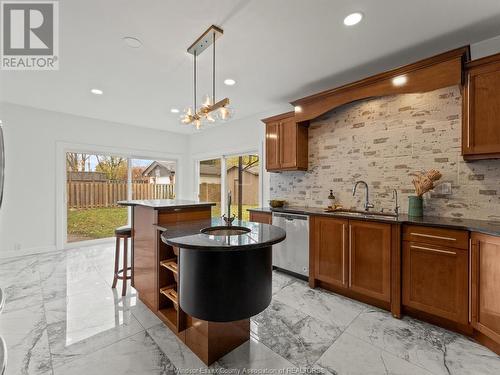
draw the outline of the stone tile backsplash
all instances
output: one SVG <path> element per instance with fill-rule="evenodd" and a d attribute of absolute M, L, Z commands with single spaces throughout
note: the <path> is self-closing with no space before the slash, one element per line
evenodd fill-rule
<path fill-rule="evenodd" d="M 364 180 L 370 185 L 370 201 L 375 204 L 375 209 L 393 210 L 392 190 L 397 188 L 402 214 L 408 211 L 408 196 L 415 194 L 409 173 L 420 170 L 439 169 L 443 175 L 441 182 L 451 184 L 451 195 L 442 186 L 425 195 L 425 215 L 500 220 L 500 160 L 464 162 L 461 156 L 461 116 L 462 101 L 460 89 L 456 86 L 420 94 L 406 94 L 365 100 L 342 106 L 312 122 L 309 131 L 309 170 L 304 172 L 271 173 L 271 199 L 287 199 L 289 204 L 313 207 L 327 207 L 329 190 L 333 190 L 338 202 L 347 208 L 363 208 L 365 190 L 359 187 L 356 197 L 351 196 L 353 185 L 358 180 Z"/>

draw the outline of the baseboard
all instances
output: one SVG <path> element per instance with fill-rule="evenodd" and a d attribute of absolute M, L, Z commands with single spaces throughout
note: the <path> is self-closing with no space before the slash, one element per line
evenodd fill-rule
<path fill-rule="evenodd" d="M 64 249 L 72 249 L 76 248 L 85 247 L 103 244 L 112 243 L 116 240 L 115 237 L 110 237 L 106 238 L 103 238 L 99 239 L 82 241 L 69 243 L 65 244 Z"/>
<path fill-rule="evenodd" d="M 0 251 L 0 259 L 12 258 L 17 257 L 32 255 L 46 253 L 50 252 L 55 251 L 57 250 L 55 245 L 51 245 L 51 246 L 40 247 L 30 248 L 15 250 Z"/>

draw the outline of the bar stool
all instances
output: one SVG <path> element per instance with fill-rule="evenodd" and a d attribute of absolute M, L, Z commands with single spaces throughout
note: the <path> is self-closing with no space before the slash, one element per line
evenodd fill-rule
<path fill-rule="evenodd" d="M 128 267 L 128 239 L 131 238 L 132 231 L 130 227 L 126 226 L 123 226 L 115 229 L 116 244 L 115 261 L 114 274 L 114 278 L 112 288 L 116 288 L 116 286 L 118 279 L 123 280 L 122 292 L 122 296 L 126 295 L 127 280 L 129 280 L 132 278 L 128 274 L 128 270 L 132 271 L 132 267 Z M 123 251 L 123 268 L 119 269 L 120 247 L 120 241 L 122 239 L 124 240 Z"/>

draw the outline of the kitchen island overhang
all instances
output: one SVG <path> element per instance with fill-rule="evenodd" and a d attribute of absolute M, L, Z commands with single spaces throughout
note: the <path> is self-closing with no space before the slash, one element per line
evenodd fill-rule
<path fill-rule="evenodd" d="M 219 219 L 210 219 L 180 224 L 173 230 L 166 229 L 162 235 L 162 241 L 171 246 L 179 248 L 179 301 L 181 309 L 190 315 L 199 319 L 217 322 L 227 322 L 245 319 L 262 312 L 271 303 L 272 287 L 272 245 L 284 240 L 286 235 L 283 229 L 266 224 L 239 221 L 228 227 Z M 247 233 L 231 235 L 217 235 L 202 233 L 205 228 L 216 228 L 218 234 L 225 228 L 238 228 L 238 227 L 250 229 Z"/>
<path fill-rule="evenodd" d="M 185 312 L 179 304 L 183 297 L 180 285 L 183 274 L 187 277 L 195 272 L 181 270 L 183 252 L 204 251 L 196 246 L 205 246 L 207 239 L 223 248 L 215 251 L 247 252 L 247 256 L 256 251 L 266 253 L 262 248 L 270 247 L 277 241 L 284 239 L 285 233 L 279 227 L 277 232 L 270 226 L 264 226 L 258 223 L 238 223 L 250 229 L 248 236 L 233 236 L 223 239 L 207 234 L 198 237 L 201 229 L 225 224 L 219 219 L 212 219 L 211 208 L 215 203 L 178 200 L 136 200 L 119 202 L 121 205 L 132 206 L 132 281 L 140 300 L 165 323 L 168 328 L 208 366 L 250 339 L 250 318 L 245 318 L 233 321 L 220 322 L 200 319 Z M 267 291 L 260 297 L 261 304 L 249 303 L 242 309 L 244 314 L 232 313 L 231 319 L 259 311 L 267 306 Z M 271 288 L 271 266 L 266 255 L 264 263 L 258 265 L 265 271 L 267 288 Z M 183 245 L 191 248 L 182 250 L 177 246 L 173 246 L 163 242 L 162 235 L 171 240 L 182 238 Z M 247 289 L 246 295 L 238 295 L 233 301 L 244 300 L 256 291 L 255 287 Z M 226 307 L 228 298 L 223 298 L 216 305 Z M 246 267 L 255 278 L 253 267 Z M 221 256 L 221 263 L 230 258 Z M 191 237 L 189 245 L 183 243 L 189 240 L 185 237 Z M 224 287 L 218 291 L 223 295 Z M 203 242 L 195 243 L 204 237 Z M 245 265 L 250 264 L 242 258 Z M 234 246 L 243 248 L 235 250 Z M 202 265 L 207 262 L 197 262 Z M 238 274 L 232 278 L 242 276 Z M 207 313 L 212 316 L 213 311 Z"/>

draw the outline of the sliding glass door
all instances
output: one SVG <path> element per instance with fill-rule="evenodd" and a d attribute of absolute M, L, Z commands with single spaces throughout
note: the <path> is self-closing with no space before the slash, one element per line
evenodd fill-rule
<path fill-rule="evenodd" d="M 221 196 L 222 192 L 221 188 L 222 184 L 221 177 L 221 159 L 213 159 L 201 161 L 199 163 L 199 174 L 198 178 L 199 182 L 199 202 L 212 202 L 216 203 L 216 206 L 212 207 L 212 217 L 221 217 Z"/>
<path fill-rule="evenodd" d="M 113 237 L 115 228 L 128 224 L 128 209 L 117 204 L 118 201 L 130 199 L 166 199 L 175 197 L 175 179 L 176 165 L 175 161 L 165 161 L 129 158 L 117 155 L 111 155 L 71 152 L 66 152 L 66 181 L 67 243 Z"/>
<path fill-rule="evenodd" d="M 249 214 L 248 209 L 259 206 L 260 169 L 260 162 L 258 154 L 244 154 L 225 158 L 225 168 L 226 192 L 231 192 L 233 205 L 232 203 L 231 213 L 239 219 L 249 221 Z"/>

